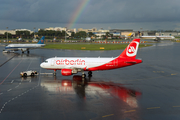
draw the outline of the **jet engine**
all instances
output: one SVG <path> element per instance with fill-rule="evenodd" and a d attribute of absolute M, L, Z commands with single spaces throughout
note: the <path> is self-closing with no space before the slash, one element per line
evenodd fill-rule
<path fill-rule="evenodd" d="M 72 70 L 70 69 L 63 69 L 62 68 L 61 73 L 63 76 L 68 76 L 72 75 Z"/>

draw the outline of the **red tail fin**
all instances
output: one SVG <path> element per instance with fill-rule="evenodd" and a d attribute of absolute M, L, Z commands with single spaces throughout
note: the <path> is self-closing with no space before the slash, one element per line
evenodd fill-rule
<path fill-rule="evenodd" d="M 119 57 L 122 58 L 126 58 L 135 59 L 136 57 L 136 55 L 137 53 L 140 40 L 141 39 L 134 39 L 126 48 Z"/>

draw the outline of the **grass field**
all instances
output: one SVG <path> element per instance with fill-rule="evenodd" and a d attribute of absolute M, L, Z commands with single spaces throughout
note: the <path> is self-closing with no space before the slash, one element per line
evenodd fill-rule
<path fill-rule="evenodd" d="M 50 49 L 62 49 L 77 50 L 117 50 L 124 49 L 129 45 L 127 44 L 45 44 L 47 45 L 43 48 Z M 143 47 L 152 46 L 150 45 L 140 44 L 139 46 L 140 48 Z"/>

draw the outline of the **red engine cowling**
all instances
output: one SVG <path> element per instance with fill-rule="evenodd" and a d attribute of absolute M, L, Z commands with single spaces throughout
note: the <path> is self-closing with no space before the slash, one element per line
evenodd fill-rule
<path fill-rule="evenodd" d="M 62 68 L 61 73 L 63 76 L 68 76 L 72 75 L 72 70 L 70 69 L 63 69 Z"/>

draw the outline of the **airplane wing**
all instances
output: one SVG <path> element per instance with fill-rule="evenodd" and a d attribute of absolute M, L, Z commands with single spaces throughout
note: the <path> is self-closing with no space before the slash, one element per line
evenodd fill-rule
<path fill-rule="evenodd" d="M 66 67 L 66 69 L 70 69 L 74 71 L 80 72 L 86 70 L 86 67 L 82 67 L 78 66 L 79 67 L 75 66 L 70 66 L 72 67 Z"/>

